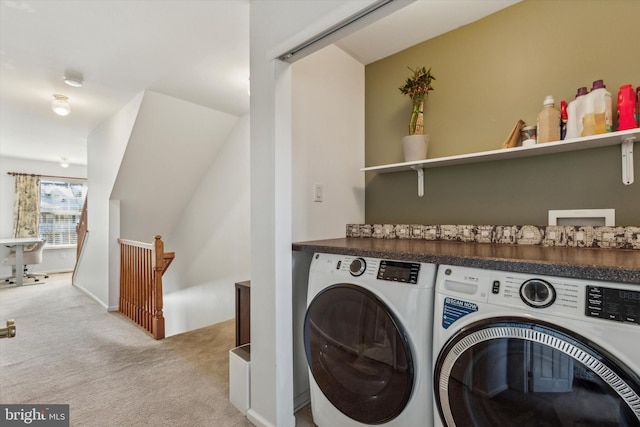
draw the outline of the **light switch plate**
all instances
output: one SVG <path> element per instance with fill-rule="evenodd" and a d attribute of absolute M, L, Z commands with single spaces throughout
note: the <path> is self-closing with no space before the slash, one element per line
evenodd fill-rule
<path fill-rule="evenodd" d="M 317 183 L 315 184 L 314 185 L 314 202 L 322 202 L 323 200 L 323 185 L 318 183 Z"/>

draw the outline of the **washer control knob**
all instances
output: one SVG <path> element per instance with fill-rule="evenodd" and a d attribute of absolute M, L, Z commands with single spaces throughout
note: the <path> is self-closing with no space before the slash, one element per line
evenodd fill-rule
<path fill-rule="evenodd" d="M 352 276 L 360 276 L 365 272 L 366 268 L 366 261 L 362 258 L 355 258 L 351 263 L 349 268 Z"/>
<path fill-rule="evenodd" d="M 556 292 L 553 286 L 549 283 L 540 279 L 530 279 L 523 283 L 520 288 L 520 298 L 528 305 L 535 308 L 544 308 L 553 304 L 556 298 Z"/>

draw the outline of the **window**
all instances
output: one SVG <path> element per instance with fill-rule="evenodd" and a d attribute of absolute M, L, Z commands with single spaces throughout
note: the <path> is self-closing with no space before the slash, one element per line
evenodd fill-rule
<path fill-rule="evenodd" d="M 47 241 L 47 246 L 52 247 L 76 246 L 77 242 L 76 226 L 79 222 L 87 190 L 87 183 L 79 182 L 52 181 L 42 179 L 40 186 L 40 215 L 39 236 Z"/>

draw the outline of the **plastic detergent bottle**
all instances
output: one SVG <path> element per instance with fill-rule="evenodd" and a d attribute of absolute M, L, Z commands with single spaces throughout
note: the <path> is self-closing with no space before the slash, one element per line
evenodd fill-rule
<path fill-rule="evenodd" d="M 549 95 L 544 99 L 542 111 L 539 113 L 537 121 L 537 142 L 542 143 L 556 141 L 560 141 L 560 111 L 555 106 L 555 101 L 553 97 Z"/>
<path fill-rule="evenodd" d="M 561 114 L 560 129 L 560 139 L 563 140 L 566 138 L 567 123 L 568 119 L 567 110 L 568 103 L 564 100 L 562 100 L 560 104 L 561 108 L 560 109 Z"/>
<path fill-rule="evenodd" d="M 575 99 L 568 104 L 567 109 L 567 127 L 565 139 L 570 139 L 580 137 L 582 132 L 582 126 L 583 106 L 585 99 L 585 95 L 587 95 L 587 87 L 580 87 L 577 91 Z"/>
<path fill-rule="evenodd" d="M 636 110 L 636 122 L 639 127 L 640 127 L 640 86 L 636 88 L 636 103 L 637 101 Z"/>
<path fill-rule="evenodd" d="M 611 94 L 607 90 L 602 80 L 597 80 L 593 82 L 591 91 L 586 98 L 583 120 L 583 128 L 581 136 L 586 136 L 605 133 L 613 131 L 612 116 L 612 107 Z"/>
<path fill-rule="evenodd" d="M 617 104 L 618 116 L 618 130 L 624 130 L 631 129 L 636 127 L 635 113 L 636 103 L 636 97 L 631 83 L 620 87 L 618 94 Z"/>

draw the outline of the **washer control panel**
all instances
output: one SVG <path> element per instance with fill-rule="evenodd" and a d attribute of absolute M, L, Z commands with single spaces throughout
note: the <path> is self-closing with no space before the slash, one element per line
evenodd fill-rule
<path fill-rule="evenodd" d="M 524 313 L 549 315 L 588 321 L 592 323 L 614 321 L 635 327 L 640 325 L 640 286 L 636 284 L 590 280 L 542 275 L 533 275 L 524 273 L 488 270 L 459 266 L 439 265 L 436 283 L 436 293 L 447 299 L 451 308 L 457 313 L 467 313 L 482 310 L 485 304 L 489 307 L 507 307 Z"/>
<path fill-rule="evenodd" d="M 556 296 L 555 288 L 547 281 L 535 278 L 525 281 L 520 288 L 520 296 L 523 301 L 524 302 L 531 307 L 538 308 L 544 308 L 549 306 L 555 302 Z"/>
<path fill-rule="evenodd" d="M 631 323 L 640 324 L 640 291 L 629 290 L 595 286 L 587 286 L 585 309 L 586 316 Z"/>

